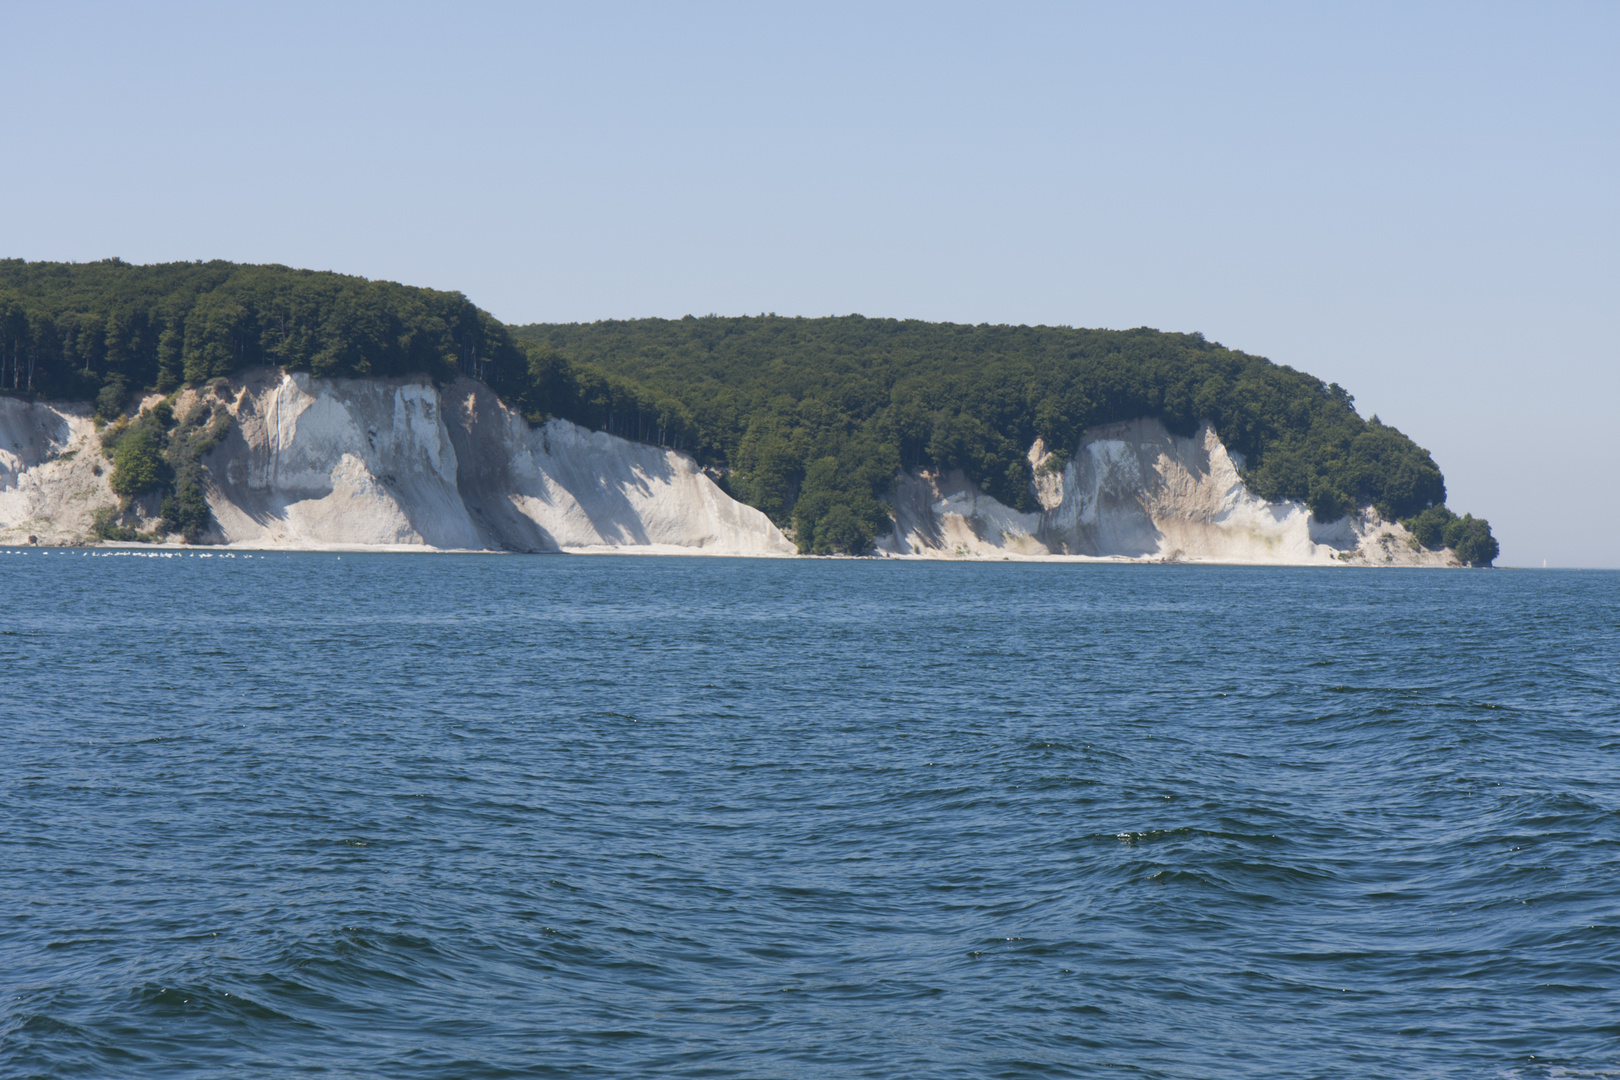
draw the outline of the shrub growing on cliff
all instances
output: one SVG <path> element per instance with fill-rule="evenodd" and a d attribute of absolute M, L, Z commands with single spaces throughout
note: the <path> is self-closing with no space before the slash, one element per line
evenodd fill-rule
<path fill-rule="evenodd" d="M 1422 547 L 1431 550 L 1438 550 L 1446 545 L 1446 530 L 1457 518 L 1443 503 L 1426 508 L 1420 513 L 1404 521 L 1403 524 Z"/>
<path fill-rule="evenodd" d="M 197 543 L 204 537 L 211 515 L 204 492 L 204 471 L 200 459 L 228 433 L 231 418 L 224 406 L 197 405 L 176 422 L 171 401 L 164 400 L 132 421 L 120 421 L 103 429 L 102 444 L 115 462 L 110 484 L 114 492 L 128 500 L 155 490 L 161 493 L 159 530 L 161 534 L 181 533 L 188 543 Z M 98 524 L 96 532 L 107 539 L 129 539 L 122 533 L 130 530 L 110 521 Z"/>
<path fill-rule="evenodd" d="M 169 471 L 162 456 L 161 431 L 151 424 L 137 424 L 122 435 L 113 454 L 114 471 L 110 479 L 110 486 L 114 492 L 127 498 L 138 496 L 167 482 Z"/>
<path fill-rule="evenodd" d="M 1459 559 L 1471 566 L 1490 566 L 1499 553 L 1499 544 L 1491 534 L 1488 524 L 1482 519 L 1474 519 L 1471 514 L 1467 514 L 1455 521 L 1446 531 L 1446 544 L 1456 552 Z"/>
<path fill-rule="evenodd" d="M 142 535 L 133 528 L 119 524 L 118 519 L 118 511 L 117 507 L 105 506 L 96 511 L 93 519 L 92 532 L 102 540 L 128 542 L 134 542 L 142 539 Z"/>
<path fill-rule="evenodd" d="M 161 529 L 167 533 L 180 533 L 187 543 L 199 543 L 206 532 L 212 516 L 204 492 L 204 470 L 200 460 L 223 439 L 231 424 L 230 414 L 224 406 L 199 403 L 193 406 L 169 434 L 166 458 L 172 470 L 173 482 L 161 505 Z"/>
<path fill-rule="evenodd" d="M 1311 485 L 1307 505 L 1316 521 L 1325 523 L 1338 520 L 1354 510 L 1356 506 L 1330 481 L 1320 478 Z"/>
<path fill-rule="evenodd" d="M 160 528 L 165 533 L 181 533 L 188 544 L 198 542 L 207 528 L 211 515 L 203 490 L 200 467 L 193 462 L 179 472 L 171 494 L 162 499 Z"/>
<path fill-rule="evenodd" d="M 842 468 L 837 458 L 829 456 L 816 460 L 807 469 L 801 491 L 794 506 L 793 519 L 795 542 L 802 553 L 825 554 L 842 553 L 863 554 L 872 550 L 874 534 L 890 520 L 887 507 L 875 498 L 865 484 L 849 482 L 850 471 Z"/>
<path fill-rule="evenodd" d="M 101 420 L 115 420 L 122 411 L 129 396 L 128 380 L 123 375 L 112 375 L 97 395 L 95 413 Z"/>
<path fill-rule="evenodd" d="M 1499 545 L 1492 535 L 1488 523 L 1469 514 L 1459 517 L 1442 504 L 1429 507 L 1403 522 L 1420 546 L 1431 551 L 1449 547 L 1455 552 L 1459 560 L 1471 566 L 1490 566 L 1499 554 Z"/>

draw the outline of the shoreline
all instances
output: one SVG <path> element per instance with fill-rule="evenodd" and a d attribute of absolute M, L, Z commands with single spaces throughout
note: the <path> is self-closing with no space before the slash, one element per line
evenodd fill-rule
<path fill-rule="evenodd" d="M 883 552 L 867 555 L 820 555 L 789 553 L 737 553 L 659 545 L 568 547 L 553 551 L 521 551 L 469 548 L 441 548 L 422 545 L 360 545 L 309 543 L 269 546 L 247 544 L 199 545 L 165 542 L 109 541 L 83 545 L 0 544 L 0 554 L 54 553 L 102 556 L 121 554 L 161 556 L 230 557 L 275 554 L 356 554 L 534 556 L 731 558 L 752 560 L 897 562 L 904 563 L 1036 563 L 1085 565 L 1180 566 L 1213 566 L 1262 568 L 1381 569 L 1446 570 L 1475 568 L 1458 565 L 1414 564 L 1380 564 L 1340 560 L 1285 561 L 1281 560 L 1240 560 L 1193 557 L 1178 558 L 1052 554 L 899 554 Z M 1490 567 L 1498 569 L 1560 569 L 1540 567 Z"/>

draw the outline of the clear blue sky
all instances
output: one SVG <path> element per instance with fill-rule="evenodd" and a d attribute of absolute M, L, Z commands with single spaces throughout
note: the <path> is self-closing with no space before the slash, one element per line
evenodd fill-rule
<path fill-rule="evenodd" d="M 88 4 L 5 1 L 0 7 L 0 255 L 36 259 L 157 261 L 200 258 L 283 263 L 458 290 L 509 322 L 699 313 L 860 314 L 950 320 L 1192 330 L 1349 387 L 1364 415 L 1378 414 L 1431 450 L 1447 476 L 1451 506 L 1490 518 L 1510 565 L 1620 565 L 1620 4 L 584 4 Z"/>

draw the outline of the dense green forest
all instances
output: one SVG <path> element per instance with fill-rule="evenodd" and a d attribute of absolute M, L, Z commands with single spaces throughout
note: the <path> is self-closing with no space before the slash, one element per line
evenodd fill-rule
<path fill-rule="evenodd" d="M 333 376 L 382 376 L 424 373 L 443 379 L 462 373 L 497 381 L 503 373 L 523 374 L 526 362 L 504 327 L 461 295 L 329 273 L 214 261 L 137 266 L 113 259 L 83 265 L 0 260 L 0 386 L 50 397 L 85 400 L 115 397 L 142 389 L 166 390 L 268 363 Z"/>
<path fill-rule="evenodd" d="M 721 471 L 731 492 L 791 529 L 805 552 L 864 551 L 889 520 L 883 499 L 899 470 L 919 466 L 959 469 L 1009 506 L 1033 506 L 1028 448 L 1037 436 L 1061 456 L 1074 452 L 1088 427 L 1115 420 L 1154 416 L 1184 435 L 1209 418 L 1228 447 L 1245 456 L 1244 479 L 1263 497 L 1301 499 L 1324 521 L 1364 504 L 1417 524 L 1427 546 L 1452 545 L 1466 561 L 1488 565 L 1497 550 L 1485 521 L 1444 511 L 1445 483 L 1430 455 L 1393 427 L 1359 417 L 1348 392 L 1306 374 L 1207 341 L 1199 334 L 951 324 L 864 318 L 714 317 L 505 327 L 462 295 L 330 273 L 214 261 L 137 266 L 114 259 L 82 264 L 0 261 L 0 392 L 94 401 L 102 417 L 115 420 L 136 392 L 167 391 L 266 363 L 329 376 L 466 375 L 484 380 L 534 421 L 554 415 L 622 436 L 682 449 Z M 195 499 L 189 443 L 137 427 L 125 453 L 134 461 L 173 459 L 155 471 L 192 532 Z"/>

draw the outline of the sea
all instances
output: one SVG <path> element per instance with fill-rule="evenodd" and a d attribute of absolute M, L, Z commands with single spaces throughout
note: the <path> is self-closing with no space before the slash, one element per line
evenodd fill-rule
<path fill-rule="evenodd" d="M 1314 569 L 991 562 L 0 549 L 0 1077 L 785 1078 L 1620 1077 L 1620 573 Z"/>

